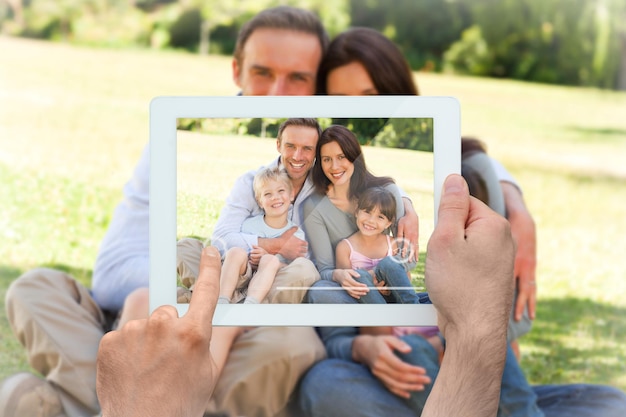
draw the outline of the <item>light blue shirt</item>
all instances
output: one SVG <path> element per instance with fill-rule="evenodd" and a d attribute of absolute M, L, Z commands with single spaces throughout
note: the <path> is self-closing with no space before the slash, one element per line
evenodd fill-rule
<path fill-rule="evenodd" d="M 242 232 L 242 225 L 246 219 L 263 214 L 254 196 L 253 185 L 254 176 L 258 170 L 252 170 L 239 177 L 236 181 L 226 200 L 214 229 L 211 239 L 211 244 L 217 247 L 222 255 L 231 247 L 240 247 L 249 250 L 258 245 L 259 235 Z M 309 175 L 306 179 L 301 190 L 290 208 L 288 219 L 293 224 L 301 226 L 303 217 L 302 202 L 315 190 Z M 280 157 L 266 166 L 259 169 L 280 167 Z"/>

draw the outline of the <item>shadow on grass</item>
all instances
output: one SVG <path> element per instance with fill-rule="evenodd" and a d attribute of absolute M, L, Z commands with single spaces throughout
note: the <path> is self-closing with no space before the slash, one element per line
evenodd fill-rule
<path fill-rule="evenodd" d="M 603 136 L 610 139 L 622 140 L 626 138 L 626 129 L 616 128 L 598 128 L 575 126 L 569 126 L 568 129 L 572 131 L 586 135 L 594 135 Z"/>
<path fill-rule="evenodd" d="M 79 268 L 68 265 L 56 263 L 48 263 L 40 266 L 42 268 L 47 268 L 65 272 L 77 280 L 82 284 L 89 288 L 90 286 L 93 270 L 91 269 Z M 0 289 L 2 289 L 4 293 L 12 281 L 13 281 L 27 271 L 8 265 L 0 265 Z"/>
<path fill-rule="evenodd" d="M 531 347 L 522 352 L 522 367 L 533 384 L 586 382 L 613 385 L 625 390 L 623 378 L 626 372 L 626 309 L 585 299 L 569 297 L 570 298 L 544 299 L 537 302 L 537 318 L 530 333 L 523 337 L 522 344 Z"/>
<path fill-rule="evenodd" d="M 4 292 L 10 283 L 24 272 L 20 269 L 12 266 L 4 265 L 0 265 L 0 288 Z"/>

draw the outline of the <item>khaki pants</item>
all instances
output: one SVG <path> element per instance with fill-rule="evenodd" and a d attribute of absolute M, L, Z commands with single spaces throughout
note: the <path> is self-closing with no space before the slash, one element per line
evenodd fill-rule
<path fill-rule="evenodd" d="M 96 395 L 96 361 L 98 346 L 107 326 L 108 319 L 93 300 L 88 290 L 70 276 L 62 272 L 49 269 L 35 269 L 24 274 L 11 284 L 6 297 L 7 316 L 11 327 L 18 340 L 25 346 L 28 360 L 33 369 L 42 374 L 58 391 L 68 417 L 80 417 L 98 414 L 100 410 Z M 325 351 L 313 328 L 304 327 L 300 328 L 269 327 L 254 329 L 240 336 L 235 342 L 214 393 L 211 409 L 223 409 L 246 417 L 285 415 L 284 409 L 299 379 L 310 366 L 325 357 Z"/>
<path fill-rule="evenodd" d="M 96 394 L 96 358 L 100 340 L 105 332 L 106 318 L 91 296 L 87 289 L 67 274 L 50 269 L 42 268 L 28 271 L 11 284 L 6 295 L 6 305 L 8 321 L 17 339 L 25 346 L 28 360 L 32 368 L 43 375 L 58 391 L 67 416 L 79 417 L 97 414 L 100 410 Z"/>
<path fill-rule="evenodd" d="M 297 304 L 301 303 L 309 287 L 321 278 L 312 261 L 305 258 L 297 258 L 288 265 L 280 269 L 276 276 L 269 292 L 263 303 L 292 303 Z M 177 268 L 178 272 L 181 277 L 197 277 L 199 266 L 201 253 L 204 246 L 202 242 L 196 239 L 190 238 L 185 238 L 178 241 L 177 246 Z M 237 299 L 239 295 L 235 294 L 232 299 Z M 283 289 L 287 287 L 296 289 Z"/>

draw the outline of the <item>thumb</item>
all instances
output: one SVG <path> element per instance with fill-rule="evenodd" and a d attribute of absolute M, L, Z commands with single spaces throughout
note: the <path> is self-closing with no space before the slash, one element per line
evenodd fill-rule
<path fill-rule="evenodd" d="M 282 234 L 286 237 L 290 237 L 292 236 L 297 232 L 298 228 L 297 226 L 293 226 Z"/>
<path fill-rule="evenodd" d="M 469 213 L 470 203 L 469 190 L 464 178 L 457 174 L 451 174 L 445 180 L 438 212 L 438 223 L 433 234 L 441 234 L 450 235 L 459 238 L 456 234 L 464 235 Z"/>

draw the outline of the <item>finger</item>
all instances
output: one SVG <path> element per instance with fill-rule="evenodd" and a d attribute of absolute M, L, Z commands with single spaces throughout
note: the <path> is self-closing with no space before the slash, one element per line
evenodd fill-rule
<path fill-rule="evenodd" d="M 404 221 L 403 222 L 401 218 L 399 222 L 398 220 L 397 229 L 397 236 L 402 238 L 405 234 L 405 230 Z"/>
<path fill-rule="evenodd" d="M 457 174 L 451 174 L 445 180 L 440 202 L 438 213 L 438 227 L 435 228 L 433 235 L 443 233 L 451 235 L 460 234 L 464 235 L 469 212 L 470 203 L 468 186 L 463 178 Z"/>
<path fill-rule="evenodd" d="M 522 296 L 521 297 L 521 293 L 516 300 L 515 311 L 514 315 L 515 321 L 517 321 L 521 320 L 525 305 L 526 305 L 527 298 Z"/>
<path fill-rule="evenodd" d="M 356 278 L 360 277 L 360 273 L 356 271 L 353 269 L 346 270 L 350 276 L 351 277 Z M 356 284 L 357 284 L 357 281 L 353 280 L 351 281 Z"/>
<path fill-rule="evenodd" d="M 536 313 L 536 294 L 532 294 L 528 303 L 528 307 L 529 317 L 533 320 L 535 319 Z"/>
<path fill-rule="evenodd" d="M 185 317 L 204 323 L 211 323 L 214 313 L 219 293 L 219 284 L 221 265 L 220 255 L 217 249 L 212 246 L 208 246 L 202 252 L 200 263 L 198 279 L 197 279 L 187 313 Z M 210 326 L 201 326 L 207 330 Z"/>
<path fill-rule="evenodd" d="M 410 379 L 405 377 L 405 375 L 399 375 L 393 376 L 391 375 L 386 377 L 390 381 L 389 384 L 393 386 L 396 390 L 408 392 L 413 391 L 419 391 L 424 389 L 426 384 L 430 384 L 432 382 L 430 378 L 426 375 L 413 375 Z"/>
<path fill-rule="evenodd" d="M 417 252 L 416 251 L 417 245 L 415 244 L 411 244 L 410 247 L 410 251 L 408 259 L 412 262 L 417 260 L 416 257 Z"/>

